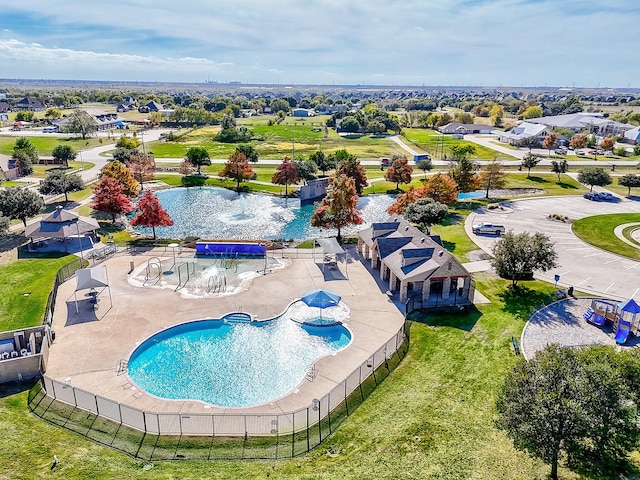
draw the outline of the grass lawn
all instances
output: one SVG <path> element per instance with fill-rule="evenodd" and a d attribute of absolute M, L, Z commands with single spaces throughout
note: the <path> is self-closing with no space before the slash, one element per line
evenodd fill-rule
<path fill-rule="evenodd" d="M 450 147 L 454 145 L 467 144 L 473 145 L 476 149 L 476 153 L 472 157 L 473 159 L 486 160 L 491 160 L 498 156 L 503 159 L 508 160 L 516 160 L 516 158 L 509 155 L 497 152 L 494 150 L 468 141 L 455 139 L 448 135 L 444 135 L 440 134 L 436 131 L 430 129 L 404 128 L 402 131 L 405 139 L 432 155 L 433 159 L 440 159 L 440 150 L 444 144 L 444 150 L 447 156 L 451 156 L 451 152 Z M 436 156 L 436 146 L 439 149 Z"/>
<path fill-rule="evenodd" d="M 53 136 L 45 136 L 39 137 L 31 136 L 27 137 L 36 148 L 40 156 L 50 156 L 53 149 L 58 145 L 70 145 L 76 151 L 84 150 L 106 144 L 115 142 L 115 139 L 109 140 L 102 138 L 92 137 L 85 139 L 78 137 L 68 138 L 70 137 L 59 137 Z M 7 155 L 12 155 L 17 136 L 0 136 L 0 153 Z"/>
<path fill-rule="evenodd" d="M 58 255 L 58 258 L 21 258 L 13 262 L 0 266 L 0 276 L 3 280 L 0 284 L 0 331 L 12 330 L 41 324 L 48 296 L 51 290 L 56 273 L 63 266 L 77 259 L 75 255 Z"/>
<path fill-rule="evenodd" d="M 538 173 L 532 170 L 531 177 L 527 177 L 526 174 L 514 173 L 506 175 L 507 182 L 504 188 L 537 188 L 545 190 L 545 195 L 574 195 L 583 194 L 589 189 L 567 175 L 561 174 L 561 183 L 558 183 L 558 178 L 556 174 L 546 173 Z"/>
<path fill-rule="evenodd" d="M 368 136 L 352 139 L 341 137 L 334 131 L 330 129 L 326 138 L 324 136 L 324 128 L 320 131 L 313 131 L 318 128 L 314 119 L 313 124 L 307 119 L 303 122 L 286 123 L 269 126 L 261 120 L 256 123 L 251 123 L 249 118 L 241 123 L 252 129 L 255 135 L 263 139 L 249 142 L 257 149 L 260 158 L 277 159 L 292 155 L 294 149 L 296 155 L 301 154 L 307 156 L 319 149 L 328 154 L 340 149 L 346 149 L 360 158 L 377 158 L 381 156 L 390 156 L 394 154 L 405 154 L 398 146 L 387 138 L 373 138 Z M 160 141 L 152 142 L 147 145 L 148 149 L 153 151 L 156 158 L 183 158 L 188 148 L 195 146 L 201 146 L 206 148 L 212 158 L 228 158 L 236 148 L 237 144 L 222 143 L 214 140 L 214 135 L 219 131 L 219 127 L 207 127 L 186 132 L 173 142 Z M 294 141 L 292 146 L 292 137 Z"/>
<path fill-rule="evenodd" d="M 631 258 L 635 260 L 640 260 L 640 249 L 634 247 L 623 242 L 615 236 L 614 229 L 618 226 L 627 223 L 640 222 L 640 214 L 612 214 L 610 215 L 600 215 L 583 218 L 572 223 L 572 229 L 575 234 L 584 241 L 595 246 L 610 252 Z"/>
<path fill-rule="evenodd" d="M 33 172 L 30 176 L 41 178 L 45 178 L 49 173 L 60 170 L 65 171 L 73 171 L 78 170 L 82 167 L 86 170 L 91 168 L 95 165 L 93 163 L 76 161 L 70 161 L 68 168 L 58 165 L 33 165 Z"/>
<path fill-rule="evenodd" d="M 75 434 L 42 422 L 27 411 L 27 391 L 17 391 L 15 386 L 0 386 L 0 428 L 5 434 L 0 437 L 0 472 L 16 472 L 18 478 L 39 478 L 43 477 L 109 479 L 116 478 L 141 479 L 252 478 L 307 479 L 340 478 L 449 479 L 544 478 L 550 467 L 515 450 L 509 438 L 494 427 L 496 393 L 506 373 L 518 360 L 510 350 L 510 338 L 519 336 L 525 321 L 536 306 L 549 301 L 554 293 L 553 286 L 535 281 L 523 283 L 528 289 L 516 296 L 505 289 L 508 282 L 486 275 L 478 275 L 477 288 L 493 302 L 459 315 L 416 315 L 410 329 L 411 343 L 408 355 L 400 365 L 340 427 L 331 438 L 313 452 L 291 460 L 250 462 L 157 462 L 149 473 L 142 470 L 144 463 L 104 447 L 96 445 Z M 570 472 L 561 468 L 562 479 L 578 479 Z M 53 471 L 50 464 L 55 453 L 60 463 Z"/>

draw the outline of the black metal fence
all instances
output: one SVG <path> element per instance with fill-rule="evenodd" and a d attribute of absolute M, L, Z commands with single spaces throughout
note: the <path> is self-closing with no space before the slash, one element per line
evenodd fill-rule
<path fill-rule="evenodd" d="M 61 284 L 73 276 L 77 270 L 84 267 L 86 263 L 84 260 L 78 259 L 66 265 L 59 269 L 55 276 L 51 292 L 48 297 L 43 320 L 43 325 L 51 325 L 55 308 L 58 288 Z"/>
<path fill-rule="evenodd" d="M 402 361 L 409 347 L 408 323 L 405 323 L 395 336 L 329 392 L 306 407 L 289 413 L 259 414 L 190 414 L 146 412 L 45 377 L 31 389 L 28 403 L 32 412 L 46 421 L 77 433 L 91 440 L 126 453 L 136 458 L 150 461 L 171 460 L 226 460 L 291 458 L 309 452 L 328 438 L 338 427 Z"/>

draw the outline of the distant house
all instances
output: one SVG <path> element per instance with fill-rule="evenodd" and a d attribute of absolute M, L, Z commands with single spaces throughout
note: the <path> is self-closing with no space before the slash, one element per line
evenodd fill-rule
<path fill-rule="evenodd" d="M 398 292 L 400 302 L 406 302 L 412 299 L 424 308 L 466 304 L 472 303 L 475 290 L 471 275 L 460 262 L 444 248 L 439 237 L 426 235 L 401 216 L 394 216 L 386 222 L 373 224 L 368 228 L 359 232 L 357 250 L 366 259 L 370 259 L 372 269 L 379 269 L 380 280 L 388 282 L 388 291 Z"/>
<path fill-rule="evenodd" d="M 143 106 L 139 106 L 137 110 L 138 110 L 139 113 L 149 113 L 150 111 L 149 107 L 145 105 Z"/>
<path fill-rule="evenodd" d="M 41 111 L 46 109 L 46 105 L 43 104 L 39 99 L 31 97 L 26 97 L 21 100 L 15 104 L 14 109 L 17 110 Z"/>
<path fill-rule="evenodd" d="M 150 102 L 146 104 L 146 106 L 149 110 L 147 111 L 152 112 L 157 112 L 164 109 L 164 107 L 160 104 L 154 101 L 150 101 Z"/>
<path fill-rule="evenodd" d="M 316 115 L 315 111 L 313 109 L 295 108 L 293 109 L 292 110 L 292 115 L 295 117 L 311 117 Z"/>
<path fill-rule="evenodd" d="M 20 172 L 19 171 L 11 157 L 4 155 L 0 155 L 0 170 L 4 175 L 7 180 L 13 180 L 19 177 Z"/>
<path fill-rule="evenodd" d="M 3 122 L 8 121 L 9 117 L 7 113 L 0 113 L 0 122 Z"/>
<path fill-rule="evenodd" d="M 115 113 L 109 113 L 96 109 L 86 109 L 85 112 L 91 116 L 95 123 L 97 130 L 107 130 L 117 128 L 119 128 L 119 124 L 123 124 L 124 119 Z M 67 123 L 68 123 L 68 118 L 64 118 L 56 122 L 60 131 L 64 131 Z"/>
<path fill-rule="evenodd" d="M 624 143 L 628 143 L 634 145 L 640 144 L 640 127 L 635 127 L 625 132 L 623 137 L 622 140 Z"/>
<path fill-rule="evenodd" d="M 116 111 L 119 112 L 126 112 L 134 109 L 135 108 L 134 105 L 130 104 L 121 103 L 116 107 Z"/>
<path fill-rule="evenodd" d="M 136 104 L 137 103 L 135 99 L 133 97 L 127 96 L 126 98 L 125 96 L 122 102 L 124 105 L 128 105 L 132 106 Z"/>
<path fill-rule="evenodd" d="M 510 145 L 519 146 L 526 140 L 530 138 L 535 137 L 542 141 L 548 133 L 548 126 L 541 124 L 535 124 L 527 122 L 521 122 L 519 125 L 506 132 L 498 130 L 494 130 L 490 133 L 497 135 L 499 140 Z"/>
<path fill-rule="evenodd" d="M 445 134 L 458 134 L 462 135 L 469 134 L 490 134 L 493 129 L 490 125 L 484 124 L 465 124 L 454 122 L 448 124 L 438 128 L 438 132 Z"/>
<path fill-rule="evenodd" d="M 331 115 L 335 113 L 346 113 L 349 109 L 348 105 L 342 104 L 337 104 L 333 105 L 320 105 L 316 110 L 318 114 L 327 115 L 325 114 Z"/>
<path fill-rule="evenodd" d="M 4 113 L 10 111 L 10 106 L 7 102 L 1 101 L 0 102 L 0 113 Z"/>

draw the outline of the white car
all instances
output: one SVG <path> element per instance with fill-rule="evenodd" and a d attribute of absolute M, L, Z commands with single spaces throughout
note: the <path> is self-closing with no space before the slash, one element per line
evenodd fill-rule
<path fill-rule="evenodd" d="M 581 149 L 575 151 L 576 155 L 581 156 L 586 156 L 586 151 Z"/>

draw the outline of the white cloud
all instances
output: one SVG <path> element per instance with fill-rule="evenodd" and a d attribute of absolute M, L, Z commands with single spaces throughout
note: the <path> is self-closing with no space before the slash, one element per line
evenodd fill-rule
<path fill-rule="evenodd" d="M 44 13 L 40 0 L 21 0 L 4 8 L 13 15 L 23 14 L 34 22 L 32 30 L 12 26 L 11 38 L 22 42 L 3 57 L 19 56 L 26 65 L 16 62 L 9 66 L 30 77 L 68 73 L 86 78 L 112 72 L 120 78 L 143 79 L 168 80 L 214 78 L 221 81 L 230 80 L 273 82 L 275 75 L 304 83 L 339 82 L 364 83 L 388 79 L 388 83 L 463 84 L 565 85 L 573 83 L 590 86 L 599 82 L 626 86 L 628 82 L 637 83 L 640 73 L 637 63 L 619 54 L 623 51 L 631 52 L 640 42 L 639 7 L 636 0 L 607 0 L 606 6 L 587 0 L 408 0 L 304 0 L 194 0 L 176 3 L 165 0 L 112 0 L 109 5 L 76 0 L 68 0 Z M 42 72 L 40 65 L 63 58 L 67 66 Z"/>

